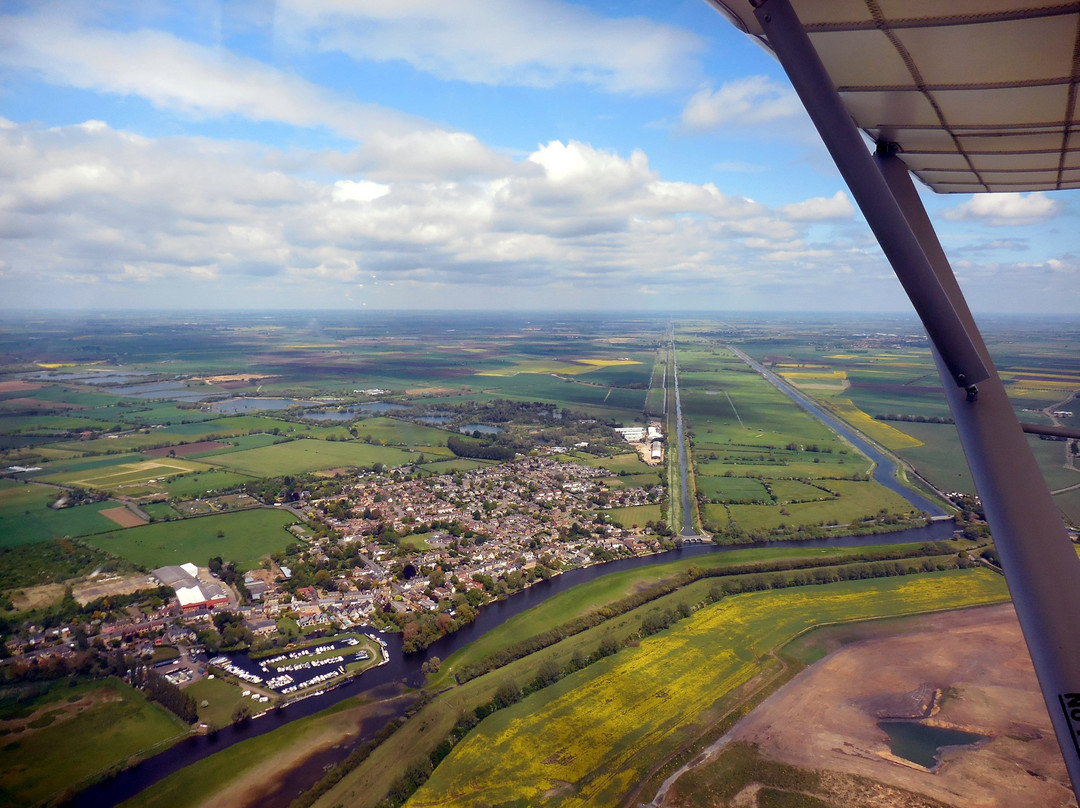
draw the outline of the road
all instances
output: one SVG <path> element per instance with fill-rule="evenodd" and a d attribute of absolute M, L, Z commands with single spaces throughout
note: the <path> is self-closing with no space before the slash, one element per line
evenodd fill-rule
<path fill-rule="evenodd" d="M 678 378 L 678 369 L 673 336 L 671 345 L 672 365 L 672 377 L 675 396 L 676 418 L 676 436 L 680 470 L 682 511 L 681 509 L 682 525 L 679 535 L 686 540 L 700 541 L 704 539 L 694 528 L 691 507 L 691 498 L 688 477 L 688 449 L 685 437 L 684 426 Z"/>

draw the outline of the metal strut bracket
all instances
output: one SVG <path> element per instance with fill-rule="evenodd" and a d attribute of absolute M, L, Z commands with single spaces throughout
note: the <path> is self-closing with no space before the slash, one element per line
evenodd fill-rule
<path fill-rule="evenodd" d="M 874 162 L 859 131 L 845 108 L 825 68 L 788 0 L 763 0 L 754 10 L 772 47 L 846 182 L 956 385 L 966 390 L 971 401 L 975 399 L 974 385 L 990 377 L 987 368 L 896 201 Z"/>

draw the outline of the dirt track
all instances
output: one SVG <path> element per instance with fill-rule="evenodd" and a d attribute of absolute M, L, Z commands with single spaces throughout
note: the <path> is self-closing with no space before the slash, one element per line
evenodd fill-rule
<path fill-rule="evenodd" d="M 1005 605 L 921 617 L 909 632 L 896 636 L 861 641 L 838 650 L 799 674 L 732 730 L 733 740 L 755 743 L 763 756 L 804 768 L 832 770 L 862 776 L 962 808 L 1076 805 L 1013 609 Z M 892 755 L 878 718 L 920 714 L 924 707 L 933 712 L 926 722 L 987 735 L 992 739 L 979 746 L 950 749 L 933 772 Z"/>

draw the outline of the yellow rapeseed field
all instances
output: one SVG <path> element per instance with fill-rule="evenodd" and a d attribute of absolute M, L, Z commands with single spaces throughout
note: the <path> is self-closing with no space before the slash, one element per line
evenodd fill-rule
<path fill-rule="evenodd" d="M 695 725 L 716 702 L 755 674 L 761 657 L 810 626 L 831 622 L 959 607 L 1007 600 L 1003 579 L 984 569 L 813 586 L 732 596 L 700 610 L 669 631 L 643 640 L 638 648 L 625 648 L 616 656 L 577 673 L 507 709 L 494 713 L 457 746 L 409 802 L 408 806 L 487 806 L 521 799 L 525 805 L 594 806 L 619 805 L 629 788 L 642 780 L 657 762 L 704 729 Z"/>
<path fill-rule="evenodd" d="M 788 380 L 796 383 L 800 380 L 804 379 L 811 380 L 843 380 L 847 378 L 847 371 L 839 370 L 833 370 L 829 371 L 782 371 L 778 374 Z"/>
<path fill-rule="evenodd" d="M 861 432 L 890 450 L 897 450 L 913 448 L 924 445 L 923 442 L 885 422 L 876 420 L 872 416 L 855 406 L 850 399 L 836 399 L 824 402 L 829 408 Z"/>
<path fill-rule="evenodd" d="M 575 358 L 567 361 L 543 360 L 524 360 L 507 367 L 503 368 L 480 371 L 477 375 L 502 377 L 515 375 L 523 373 L 569 375 L 576 375 L 586 373 L 599 368 L 623 365 L 642 364 L 634 360 L 615 360 L 580 358 Z"/>

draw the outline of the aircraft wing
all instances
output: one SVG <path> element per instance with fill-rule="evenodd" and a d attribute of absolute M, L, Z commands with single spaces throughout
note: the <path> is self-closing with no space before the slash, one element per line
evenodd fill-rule
<path fill-rule="evenodd" d="M 1080 3 L 986 0 L 706 0 L 777 56 L 927 330 L 964 451 L 985 511 L 1039 681 L 1075 791 L 1080 794 L 1080 562 L 910 175 L 940 193 L 1055 191 L 1080 188 Z M 866 136 L 876 145 L 871 155 Z"/>

